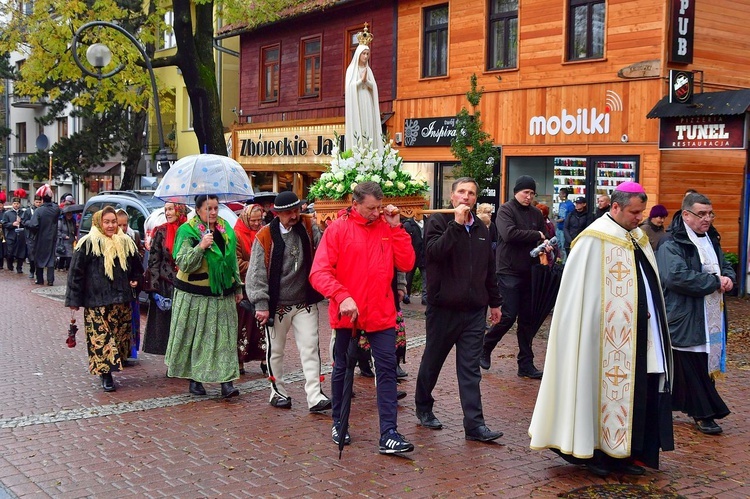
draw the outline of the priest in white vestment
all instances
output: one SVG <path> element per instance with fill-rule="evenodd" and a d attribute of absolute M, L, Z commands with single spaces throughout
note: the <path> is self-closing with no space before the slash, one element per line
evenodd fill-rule
<path fill-rule="evenodd" d="M 644 474 L 641 464 L 658 469 L 659 450 L 673 450 L 673 438 L 670 394 L 672 375 L 671 348 L 655 257 L 647 236 L 638 226 L 642 220 L 647 198 L 644 189 L 634 181 L 621 184 L 612 195 L 610 212 L 597 219 L 576 238 L 566 263 L 551 325 L 543 377 L 529 430 L 532 449 L 551 449 L 568 462 L 585 466 L 596 475 L 605 476 L 611 473 Z"/>

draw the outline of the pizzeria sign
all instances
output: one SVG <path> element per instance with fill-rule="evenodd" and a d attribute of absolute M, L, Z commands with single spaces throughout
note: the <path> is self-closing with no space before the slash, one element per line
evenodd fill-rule
<path fill-rule="evenodd" d="M 746 114 L 733 116 L 702 116 L 661 118 L 660 123 L 659 149 L 744 149 L 747 142 L 747 133 Z"/>

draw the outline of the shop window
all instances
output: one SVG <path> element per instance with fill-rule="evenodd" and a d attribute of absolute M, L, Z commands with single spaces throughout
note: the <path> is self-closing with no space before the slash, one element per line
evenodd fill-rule
<path fill-rule="evenodd" d="M 278 102 L 279 94 L 279 79 L 280 57 L 280 44 L 273 45 L 261 48 L 261 63 L 262 67 L 261 74 L 261 100 L 263 103 Z"/>
<path fill-rule="evenodd" d="M 602 58 L 604 53 L 605 9 L 605 0 L 569 0 L 568 37 L 569 42 L 568 55 L 568 60 L 576 60 L 596 58 Z"/>
<path fill-rule="evenodd" d="M 422 77 L 430 77 L 447 76 L 448 30 L 448 3 L 424 9 L 423 14 L 423 47 Z"/>
<path fill-rule="evenodd" d="M 301 40 L 300 73 L 300 97 L 318 97 L 320 93 L 321 41 L 321 35 L 305 38 Z"/>
<path fill-rule="evenodd" d="M 26 122 L 16 123 L 16 153 L 27 153 L 27 131 Z"/>
<path fill-rule="evenodd" d="M 68 137 L 68 121 L 67 117 L 57 118 L 57 125 L 58 139 Z"/>
<path fill-rule="evenodd" d="M 487 70 L 493 70 L 504 69 L 517 67 L 518 33 L 518 0 L 490 0 L 490 11 L 488 32 L 489 36 Z"/>

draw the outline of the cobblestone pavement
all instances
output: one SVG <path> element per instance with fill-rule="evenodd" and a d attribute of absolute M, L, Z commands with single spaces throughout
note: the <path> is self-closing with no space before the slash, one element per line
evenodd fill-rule
<path fill-rule="evenodd" d="M 246 365 L 248 374 L 237 383 L 242 395 L 228 402 L 220 399 L 217 385 L 208 385 L 209 397 L 195 398 L 187 394 L 187 381 L 166 378 L 162 357 L 141 353 L 138 364 L 115 375 L 118 390 L 104 394 L 96 377 L 87 374 L 86 350 L 82 332 L 76 349 L 64 345 L 71 313 L 59 303 L 65 287 L 34 286 L 26 276 L 0 270 L 4 292 L 0 298 L 4 326 L 0 333 L 0 497 L 77 497 L 315 497 L 324 495 L 376 497 L 464 497 L 481 495 L 509 497 L 554 497 L 582 487 L 627 484 L 656 495 L 672 491 L 686 497 L 750 497 L 747 472 L 750 467 L 750 444 L 747 352 L 730 351 L 729 373 L 718 385 L 733 413 L 721 422 L 725 434 L 711 437 L 697 433 L 684 415 L 675 414 L 676 451 L 662 454 L 662 471 L 648 471 L 645 476 L 599 479 L 549 453 L 529 450 L 527 430 L 539 382 L 517 378 L 513 335 L 505 339 L 494 353 L 492 369 L 485 373 L 482 385 L 485 415 L 488 425 L 505 433 L 498 443 L 484 444 L 464 440 L 453 357 L 449 357 L 435 391 L 436 413 L 445 426 L 440 432 L 417 426 L 413 401 L 414 382 L 424 343 L 423 306 L 404 305 L 409 345 L 405 369 L 410 375 L 401 386 L 410 395 L 399 404 L 399 431 L 417 446 L 415 451 L 403 457 L 379 455 L 373 381 L 356 375 L 352 412 L 351 443 L 339 461 L 337 447 L 330 441 L 330 416 L 310 414 L 306 407 L 298 355 L 291 336 L 287 344 L 285 367 L 294 404 L 291 410 L 275 409 L 268 404 L 269 392 L 257 363 Z M 321 306 L 321 352 L 325 366 L 330 365 L 326 308 Z M 540 368 L 546 344 L 543 331 L 534 346 Z"/>

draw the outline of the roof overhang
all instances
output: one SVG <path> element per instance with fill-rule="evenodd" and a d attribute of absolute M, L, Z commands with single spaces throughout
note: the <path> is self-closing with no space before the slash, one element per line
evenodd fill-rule
<path fill-rule="evenodd" d="M 88 174 L 103 174 L 101 175 L 108 174 L 112 175 L 115 174 L 119 174 L 119 172 L 112 172 L 115 168 L 119 168 L 122 163 L 118 161 L 116 162 L 106 162 L 102 165 L 93 166 L 88 169 Z"/>
<path fill-rule="evenodd" d="M 690 104 L 669 103 L 669 96 L 664 97 L 651 109 L 646 118 L 666 118 L 712 116 L 729 116 L 745 114 L 750 106 L 750 90 L 738 90 L 702 93 L 694 95 Z"/>
<path fill-rule="evenodd" d="M 241 21 L 234 23 L 228 24 L 218 29 L 214 37 L 215 40 L 229 38 L 252 32 L 297 18 L 323 11 L 328 8 L 336 7 L 342 5 L 362 0 L 306 0 L 297 5 L 293 6 L 281 11 L 276 19 L 262 23 L 256 24 Z"/>

